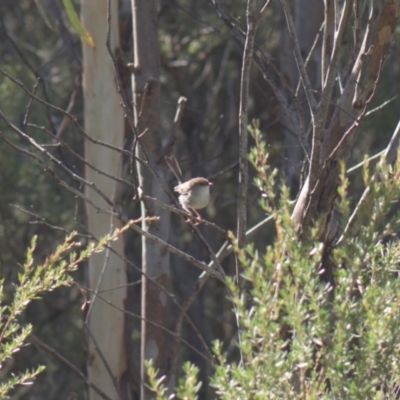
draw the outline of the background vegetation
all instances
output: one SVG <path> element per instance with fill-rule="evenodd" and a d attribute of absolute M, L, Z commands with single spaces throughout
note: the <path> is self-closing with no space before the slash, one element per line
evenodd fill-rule
<path fill-rule="evenodd" d="M 398 394 L 399 337 L 398 228 L 399 167 L 376 157 L 354 171 L 349 169 L 386 148 L 398 123 L 400 70 L 399 55 L 399 29 L 395 29 L 390 50 L 384 59 L 374 97 L 349 146 L 349 154 L 341 160 L 335 212 L 339 217 L 335 246 L 329 256 L 336 267 L 331 275 L 324 275 L 320 215 L 312 222 L 309 235 L 300 239 L 290 213 L 307 174 L 307 158 L 280 102 L 254 63 L 250 74 L 248 121 L 257 120 L 248 144 L 251 162 L 247 204 L 249 229 L 272 214 L 275 218 L 249 237 L 250 247 L 236 249 L 244 282 L 239 291 L 233 282 L 236 274 L 234 254 L 224 259 L 221 266 L 230 279 L 228 287 L 217 279 L 209 278 L 187 312 L 197 331 L 185 321 L 180 335 L 191 346 L 181 343 L 173 364 L 175 383 L 187 373 L 194 378 L 181 381 L 180 398 L 193 398 L 196 390 L 200 399 L 225 398 L 395 398 Z M 170 140 L 178 98 L 188 98 L 174 138 L 174 149 L 186 177 L 207 176 L 214 184 L 210 203 L 203 215 L 224 230 L 236 232 L 238 179 L 239 116 L 243 47 L 218 13 L 217 3 L 239 29 L 246 31 L 246 1 L 164 0 L 158 2 L 158 32 L 160 47 L 161 117 L 161 138 L 164 145 Z M 5 0 L 0 5 L 0 111 L 5 118 L 40 144 L 78 176 L 84 176 L 84 164 L 71 150 L 84 158 L 84 138 L 77 128 L 56 110 L 32 100 L 23 88 L 33 91 L 41 99 L 73 114 L 83 126 L 82 45 L 61 0 Z M 33 257 L 36 265 L 44 265 L 69 233 L 76 230 L 78 239 L 85 247 L 93 238 L 87 229 L 84 202 L 56 181 L 44 166 L 49 165 L 59 178 L 80 192 L 84 187 L 59 165 L 55 165 L 21 139 L 3 118 L 0 122 L 0 260 L 3 289 L 2 305 L 12 306 L 23 271 Z M 18 316 L 18 325 L 32 324 L 34 335 L 85 373 L 86 365 L 87 337 L 83 332 L 87 280 L 86 265 L 82 260 L 67 280 L 48 286 L 40 299 L 29 303 Z M 1 381 L 12 374 L 45 366 L 33 385 L 17 387 L 11 394 L 12 399 L 84 399 L 87 387 L 71 368 L 28 337 L 31 343 L 2 362 Z M 299 79 L 288 37 L 285 15 L 280 1 L 272 1 L 262 14 L 256 37 L 256 49 L 291 106 L 303 110 L 308 104 L 302 89 L 295 100 L 292 96 Z M 140 315 L 140 272 L 132 266 L 141 264 L 141 236 L 132 230 L 125 232 L 125 252 L 129 290 L 129 312 Z M 201 271 L 172 253 L 169 290 L 180 305 L 191 297 Z M 140 376 L 140 320 L 127 313 L 128 388 L 132 398 L 139 398 Z M 131 2 L 120 1 L 121 73 L 123 89 L 132 102 L 130 70 L 126 66 L 133 58 Z M 170 243 L 199 260 L 209 262 L 208 255 L 180 215 L 171 214 Z M 320 72 L 323 12 L 309 12 L 308 23 L 317 27 L 308 48 L 302 55 L 305 60 L 315 39 L 318 43 L 308 66 L 316 99 L 321 100 Z M 131 201 L 135 194 L 131 185 L 121 185 L 118 205 L 128 219 L 140 218 L 140 203 Z M 347 55 L 356 53 L 353 47 L 353 18 L 345 32 L 339 77 L 346 79 Z M 216 253 L 227 237 L 204 225 L 199 230 Z M 175 332 L 179 307 L 170 300 L 167 328 Z M 122 177 L 133 183 L 128 156 L 123 162 Z M 342 83 L 336 83 L 329 113 L 333 115 Z M 131 150 L 133 134 L 127 125 L 124 139 L 125 149 Z M 301 25 L 300 1 L 293 4 L 294 19 Z M 33 237 L 38 237 L 33 256 L 25 256 Z M 212 362 L 209 349 L 217 339 L 217 357 Z M 195 370 L 185 362 L 195 363 L 201 386 L 196 386 Z M 43 160 L 41 164 L 20 149 L 30 151 Z M 305 126 L 309 125 L 309 111 L 302 111 Z M 176 344 L 174 335 L 167 336 L 171 350 Z M 153 387 L 158 385 L 160 398 L 164 393 L 154 374 Z M 243 327 L 241 338 L 237 331 L 237 316 Z M 53 137 L 61 137 L 67 146 L 59 146 Z M 367 24 L 367 11 L 363 11 L 361 22 Z M 175 183 L 171 174 L 168 183 L 171 189 Z M 160 375 L 172 375 L 171 371 L 160 370 Z M 339 9 L 348 2 L 335 1 Z M 312 1 L 303 7 L 312 10 Z M 311 135 L 305 139 L 310 147 Z"/>

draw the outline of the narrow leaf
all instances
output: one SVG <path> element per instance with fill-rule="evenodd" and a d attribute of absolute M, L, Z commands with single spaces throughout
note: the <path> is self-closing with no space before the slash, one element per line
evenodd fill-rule
<path fill-rule="evenodd" d="M 76 12 L 71 0 L 63 0 L 63 3 L 65 8 L 67 12 L 68 17 L 74 29 L 79 35 L 84 42 L 90 46 L 90 47 L 95 48 L 95 44 L 92 36 L 91 35 L 85 28 L 82 24 L 77 13 Z"/>

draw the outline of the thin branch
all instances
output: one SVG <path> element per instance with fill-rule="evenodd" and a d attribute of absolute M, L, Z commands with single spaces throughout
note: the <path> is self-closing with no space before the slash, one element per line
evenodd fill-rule
<path fill-rule="evenodd" d="M 376 154 L 350 168 L 345 172 L 348 174 L 349 174 L 357 170 L 367 163 L 376 159 L 377 158 L 378 158 L 388 150 L 386 149 L 384 149 Z"/>
<path fill-rule="evenodd" d="M 220 176 L 224 175 L 225 174 L 239 165 L 239 161 L 237 160 L 233 162 L 226 167 L 221 169 L 217 172 L 212 175 L 209 179 L 212 181 Z"/>
<path fill-rule="evenodd" d="M 106 47 L 108 51 L 113 64 L 116 81 L 117 90 L 122 100 L 122 106 L 126 115 L 128 121 L 134 135 L 137 136 L 137 131 L 132 113 L 129 102 L 126 98 L 122 89 L 122 82 L 119 69 L 120 64 L 117 59 L 111 46 L 111 1 L 107 0 L 107 28 Z"/>
<path fill-rule="evenodd" d="M 133 263 L 133 262 L 117 252 L 110 246 L 106 245 L 105 247 L 111 252 L 118 257 L 123 260 L 126 264 L 130 266 L 147 279 L 149 280 L 163 292 L 167 295 L 174 304 L 181 312 L 182 316 L 185 317 L 188 323 L 192 328 L 199 340 L 202 344 L 210 359 L 212 358 L 212 353 L 204 338 L 195 324 L 178 301 L 177 302 L 176 296 L 169 292 L 164 286 L 160 284 L 156 278 L 152 277 L 147 274 L 143 272 L 142 268 L 140 268 Z M 127 287 L 136 285 L 143 282 L 142 280 L 135 282 L 131 283 L 117 287 L 101 290 L 98 291 L 97 294 L 110 291 L 112 290 L 116 290 L 122 287 Z M 87 292 L 91 292 L 94 290 L 81 285 L 76 283 L 80 288 L 86 290 Z M 91 240 L 98 242 L 98 239 L 91 235 L 90 236 Z"/>
<path fill-rule="evenodd" d="M 171 369 L 171 373 L 174 374 L 176 373 L 176 365 L 178 360 L 178 356 L 179 346 L 181 342 L 182 331 L 183 323 L 183 318 L 188 312 L 191 306 L 210 276 L 207 272 L 203 272 L 199 277 L 193 289 L 191 294 L 182 306 L 180 312 L 177 317 L 175 325 L 175 330 L 176 336 L 171 356 L 172 364 Z M 217 257 L 220 255 L 217 253 Z"/>
<path fill-rule="evenodd" d="M 327 90 L 326 91 L 325 96 L 330 98 L 330 94 L 332 90 L 334 80 L 337 74 L 339 59 L 343 45 L 342 41 L 346 30 L 350 14 L 352 1 L 346 0 L 345 4 L 344 4 L 337 32 L 335 32 L 333 45 L 332 54 L 331 52 L 330 58 L 327 62 L 327 70 L 324 82 L 323 83 L 323 91 Z"/>
<path fill-rule="evenodd" d="M 343 145 L 352 132 L 358 127 L 361 121 L 364 117 L 369 104 L 372 100 L 375 94 L 376 90 L 379 80 L 383 65 L 383 60 L 381 60 L 380 65 L 374 85 L 371 92 L 368 97 L 363 104 L 363 108 L 359 115 L 352 124 L 343 135 L 339 142 L 329 155 L 326 161 L 325 160 L 325 165 L 334 158 L 336 154 L 339 150 L 344 148 Z"/>
<path fill-rule="evenodd" d="M 102 398 L 106 400 L 113 400 L 105 393 L 99 388 L 90 381 L 87 378 L 79 369 L 54 349 L 49 346 L 36 337 L 34 334 L 31 334 L 30 337 L 33 343 L 57 359 L 65 365 L 79 377 L 85 384 L 96 392 Z"/>
<path fill-rule="evenodd" d="M 370 109 L 367 113 L 366 111 L 365 117 L 367 117 L 372 114 L 384 108 L 384 107 L 392 102 L 399 97 L 399 95 L 395 95 L 390 99 L 384 102 L 380 105 L 371 110 Z"/>
<path fill-rule="evenodd" d="M 176 333 L 161 325 L 151 320 L 142 317 L 134 313 L 121 308 L 117 306 L 110 301 L 106 299 L 99 294 L 97 294 L 97 297 L 104 302 L 115 309 L 126 315 L 131 316 L 142 321 L 145 321 L 150 324 L 157 327 L 167 333 L 173 337 L 177 338 L 178 337 Z M 212 365 L 215 364 L 213 359 L 208 358 L 200 351 L 184 339 L 179 338 L 182 342 L 197 354 Z M 91 290 L 82 286 L 86 290 L 92 291 Z"/>
<path fill-rule="evenodd" d="M 214 262 L 218 270 L 208 268 L 208 265 L 195 259 L 194 257 L 187 254 L 167 243 L 157 237 L 146 232 L 141 229 L 135 224 L 130 227 L 142 235 L 166 248 L 170 252 L 184 259 L 199 268 L 210 273 L 210 274 L 225 283 L 225 274 L 220 264 L 216 259 L 215 255 L 210 247 L 194 224 L 191 224 L 193 229 L 200 239 L 200 240 Z M 47 173 L 59 184 L 94 207 L 98 212 L 110 215 L 117 218 L 126 223 L 130 220 L 121 213 L 104 209 L 100 207 L 87 197 L 80 191 L 74 188 L 59 178 L 55 172 L 44 163 L 42 159 L 35 154 L 28 151 L 16 145 L 6 138 L 0 130 L 0 137 L 2 137 L 5 142 L 18 151 L 36 160 L 39 164 L 43 166 L 45 172 Z M 111 202 L 111 208 L 115 209 L 115 204 Z"/>
<path fill-rule="evenodd" d="M 106 196 L 93 182 L 90 182 L 82 178 L 69 169 L 65 164 L 60 161 L 44 148 L 37 143 L 33 138 L 26 134 L 17 127 L 10 121 L 6 117 L 0 109 L 0 116 L 6 124 L 10 128 L 26 141 L 32 146 L 38 150 L 57 165 L 65 171 L 75 180 L 82 184 L 91 188 L 92 189 L 103 198 L 103 200 L 111 206 L 113 206 L 113 201 Z"/>
<path fill-rule="evenodd" d="M 342 41 L 349 18 L 351 7 L 351 0 L 346 0 L 340 20 L 338 30 L 335 36 L 335 40 L 333 44 L 332 56 L 327 66 L 326 78 L 323 83 L 322 93 L 322 97 L 317 114 L 314 121 L 314 130 L 312 140 L 312 147 L 311 162 L 309 174 L 309 181 L 310 187 L 314 187 L 315 184 L 320 171 L 322 144 L 322 138 L 327 116 L 332 93 L 334 86 L 337 73 L 342 46 Z"/>
<path fill-rule="evenodd" d="M 259 13 L 260 17 L 269 5 L 271 1 L 272 0 L 266 0 L 265 4 L 264 4 Z"/>
<path fill-rule="evenodd" d="M 334 36 L 335 34 L 335 17 L 334 0 L 324 0 L 324 30 L 322 44 L 321 70 L 321 87 L 323 87 L 329 65 L 330 58 L 332 53 Z"/>
<path fill-rule="evenodd" d="M 89 327 L 89 322 L 95 303 L 97 299 L 97 295 L 100 289 L 101 284 L 102 284 L 105 272 L 107 268 L 110 257 L 110 250 L 111 246 L 107 246 L 105 253 L 103 265 L 101 270 L 98 276 L 95 288 L 93 292 L 92 291 L 93 296 L 90 302 L 90 305 L 86 315 L 85 322 Z M 109 234 L 111 234 L 112 233 L 114 229 L 113 218 L 110 218 L 109 230 Z M 90 283 L 93 284 L 94 282 Z"/>
<path fill-rule="evenodd" d="M 153 202 L 159 206 L 159 207 L 169 211 L 173 213 L 181 215 L 186 218 L 189 218 L 193 216 L 193 215 L 189 213 L 185 210 L 176 208 L 177 207 L 167 205 L 163 203 L 157 199 L 146 195 L 141 195 L 144 200 Z M 214 229 L 225 237 L 227 237 L 227 231 L 221 228 L 217 225 L 213 223 L 203 219 L 203 220 L 202 224 L 211 228 Z"/>
<path fill-rule="evenodd" d="M 371 100 L 373 99 L 380 76 L 381 70 L 382 70 L 383 60 L 381 60 L 380 67 L 372 90 L 368 97 L 363 104 L 363 108 L 359 115 L 350 126 L 344 133 L 341 138 L 337 144 L 326 158 L 322 167 L 318 174 L 314 179 L 315 184 L 312 188 L 310 198 L 306 207 L 304 215 L 305 215 L 303 222 L 310 218 L 312 214 L 315 209 L 317 203 L 316 199 L 320 194 L 321 186 L 326 183 L 322 179 L 323 175 L 321 171 L 326 171 L 330 167 L 331 163 L 334 158 L 341 158 L 346 151 L 347 151 L 347 147 L 345 145 L 347 141 L 358 126 L 359 126 L 360 122 L 365 115 L 368 106 Z"/>
<path fill-rule="evenodd" d="M 387 147 L 385 150 L 385 157 L 388 164 L 392 164 L 395 162 L 398 152 L 400 140 L 400 121 L 399 121 Z"/>
<path fill-rule="evenodd" d="M 12 45 L 17 53 L 23 61 L 24 63 L 41 84 L 43 90 L 43 94 L 48 104 L 50 102 L 47 85 L 46 86 L 46 81 L 41 75 L 38 70 L 34 68 L 19 48 L 12 37 L 13 35 L 8 30 L 6 25 L 2 18 L 1 22 L 3 30 L 2 32 Z M 49 123 L 54 133 L 56 132 L 52 117 L 51 118 L 50 109 L 52 107 L 46 107 L 46 116 Z"/>
<path fill-rule="evenodd" d="M 257 26 L 255 12 L 255 0 L 248 0 L 246 13 L 247 23 L 247 32 L 243 56 L 241 77 L 239 115 L 239 183 L 237 213 L 237 238 L 239 248 L 243 248 L 246 239 L 245 235 L 247 222 L 247 203 L 248 181 L 248 105 L 249 97 L 250 75 L 253 57 L 256 30 Z M 236 274 L 237 282 L 240 283 L 239 274 L 239 266 L 237 259 L 236 268 Z"/>
<path fill-rule="evenodd" d="M 97 168 L 90 163 L 83 157 L 76 152 L 64 141 L 58 137 L 54 138 L 54 140 L 69 152 L 81 162 L 86 165 L 91 169 L 99 174 L 107 177 L 120 183 L 128 186 L 134 188 L 134 185 L 130 182 L 124 179 L 112 174 L 106 172 Z M 36 129 L 40 130 L 54 137 L 45 127 L 36 125 L 37 124 L 28 123 L 27 126 Z M 43 144 L 42 147 L 46 147 Z"/>
<path fill-rule="evenodd" d="M 178 98 L 176 113 L 174 119 L 172 129 L 166 144 L 163 149 L 163 160 L 166 155 L 168 155 L 169 156 L 172 152 L 173 147 L 175 143 L 177 133 L 183 113 L 187 100 L 188 99 L 182 96 Z"/>
<path fill-rule="evenodd" d="M 141 159 L 135 155 L 135 151 L 138 139 L 139 140 L 137 128 L 135 124 L 130 105 L 122 89 L 122 81 L 119 68 L 120 68 L 121 64 L 119 61 L 120 57 L 117 59 L 111 47 L 111 0 L 107 0 L 107 31 L 106 46 L 113 64 L 116 81 L 117 90 L 121 98 L 122 102 L 121 104 L 130 127 L 134 136 L 132 147 L 128 154 L 130 158 L 131 172 L 133 178 L 135 190 L 135 198 L 139 198 L 139 182 L 136 171 L 136 165 L 134 161 L 138 161 Z M 146 162 L 149 162 L 148 158 Z"/>
<path fill-rule="evenodd" d="M 271 222 L 275 218 L 276 214 L 273 214 L 261 221 L 246 232 L 246 237 L 249 239 L 254 236 L 257 232 L 267 224 Z M 225 259 L 230 255 L 233 254 L 234 249 L 229 241 L 226 241 L 221 247 L 219 251 L 217 253 L 218 260 L 221 262 Z M 210 261 L 209 266 L 210 268 L 214 268 L 214 264 Z"/>
<path fill-rule="evenodd" d="M 198 295 L 210 276 L 205 270 L 199 277 L 193 289 L 191 294 L 182 306 L 175 325 L 175 331 L 178 336 L 175 342 L 172 354 L 172 372 L 174 373 L 176 367 L 177 357 L 179 346 L 180 335 L 182 331 L 183 318 L 190 308 L 192 304 Z M 225 241 L 219 250 L 216 255 L 219 261 L 222 262 L 226 258 L 233 253 L 233 248 L 229 241 Z M 255 234 L 263 227 L 268 223 L 272 221 L 275 215 L 271 215 L 250 229 L 246 233 L 246 237 L 249 238 Z M 213 260 L 207 265 L 211 268 L 216 268 Z"/>
<path fill-rule="evenodd" d="M 67 235 L 71 235 L 71 232 L 66 229 L 59 226 L 57 226 L 53 225 L 46 221 L 46 219 L 38 214 L 31 211 L 25 209 L 16 204 L 10 204 L 10 206 L 15 208 L 22 212 L 27 214 L 37 219 L 37 221 L 31 221 L 28 223 L 33 224 L 42 224 L 50 228 L 55 230 L 59 230 Z"/>
<path fill-rule="evenodd" d="M 306 59 L 304 63 L 305 67 L 307 67 L 311 59 L 313 53 L 316 48 L 321 34 L 325 25 L 325 22 L 322 22 L 321 26 L 319 30 L 316 35 L 315 39 L 313 43 Z M 299 78 L 296 88 L 295 95 L 297 98 L 301 85 L 301 79 Z"/>
<path fill-rule="evenodd" d="M 295 58 L 297 65 L 304 87 L 307 99 L 309 104 L 312 120 L 314 120 L 315 112 L 317 108 L 317 103 L 315 99 L 310 80 L 304 64 L 299 45 L 297 38 L 295 27 L 290 7 L 287 0 L 281 0 L 281 3 L 284 9 L 285 14 L 290 37 Z"/>
<path fill-rule="evenodd" d="M 353 212 L 349 218 L 345 227 L 342 233 L 335 246 L 339 246 L 345 237 L 357 214 L 360 209 L 362 204 L 365 200 L 367 196 L 370 191 L 370 187 L 368 186 L 367 186 L 364 191 L 359 200 L 359 201 L 353 211 Z"/>
<path fill-rule="evenodd" d="M 237 212 L 237 238 L 239 250 L 244 247 L 246 240 L 247 214 L 247 205 L 248 183 L 249 179 L 248 174 L 248 107 L 249 97 L 250 75 L 253 58 L 257 22 L 255 12 L 256 0 L 247 0 L 246 16 L 247 28 L 246 39 L 244 47 L 241 76 L 240 93 L 239 118 L 239 182 Z M 237 284 L 238 284 L 243 293 L 245 293 L 245 281 L 240 278 L 241 267 L 239 258 L 236 255 L 235 263 Z M 241 341 L 240 322 L 238 313 L 235 304 L 234 306 L 235 314 L 238 331 L 239 344 Z M 244 363 L 243 352 L 239 347 L 241 362 L 241 366 Z"/>
<path fill-rule="evenodd" d="M 88 321 L 87 320 L 83 323 L 91 339 L 96 350 L 99 355 L 106 370 L 112 382 L 115 389 L 116 393 L 118 393 L 119 399 L 122 400 L 123 398 L 116 379 L 112 372 L 111 368 L 104 355 L 102 351 L 99 347 L 96 339 L 95 336 L 90 328 Z"/>
<path fill-rule="evenodd" d="M 53 179 L 61 186 L 65 188 L 75 195 L 81 198 L 87 202 L 95 208 L 97 212 L 106 214 L 110 214 L 117 217 L 118 214 L 109 210 L 105 210 L 88 198 L 80 191 L 74 188 L 60 178 L 58 176 L 53 169 L 47 166 L 41 158 L 35 154 L 16 145 L 6 138 L 6 136 L 0 130 L 0 137 L 10 146 L 19 152 L 28 156 L 32 158 L 38 162 L 43 168 L 46 173 L 50 175 L 52 179 Z"/>
<path fill-rule="evenodd" d="M 31 107 L 33 102 L 33 98 L 31 97 L 30 96 L 28 104 L 24 118 L 23 123 L 24 127 L 27 123 L 27 119 L 28 120 Z M 35 94 L 38 86 L 39 82 L 40 79 L 38 78 L 34 86 L 33 87 L 32 93 Z"/>
<path fill-rule="evenodd" d="M 34 94 L 26 88 L 24 84 L 17 79 L 12 76 L 2 69 L 0 69 L 0 72 L 14 83 L 21 87 L 25 93 L 29 96 L 45 106 L 50 108 L 68 117 L 72 122 L 79 132 L 87 139 L 91 142 L 116 151 L 120 153 L 125 155 L 130 156 L 131 153 L 127 150 L 118 147 L 108 143 L 93 138 L 89 135 L 86 132 L 80 125 L 77 119 L 73 115 L 58 107 L 52 104 L 47 102 Z M 144 165 L 146 165 L 146 161 L 142 160 L 138 157 L 135 156 L 135 159 L 140 162 Z"/>
<path fill-rule="evenodd" d="M 221 275 L 220 271 L 212 268 L 209 268 L 207 264 L 198 260 L 192 256 L 188 254 L 183 252 L 175 247 L 164 241 L 156 236 L 152 235 L 146 231 L 143 230 L 138 226 L 134 224 L 130 227 L 141 235 L 154 242 L 157 243 L 170 252 L 178 256 L 192 264 L 198 268 L 209 273 L 214 277 L 224 283 L 225 283 L 225 274 Z"/>
<path fill-rule="evenodd" d="M 56 134 L 56 138 L 59 138 L 68 126 L 70 122 L 70 118 L 66 115 L 65 114 L 57 130 Z M 66 110 L 67 113 L 70 114 L 75 104 L 76 97 L 78 92 L 79 91 L 75 88 L 72 93 L 70 97 L 70 100 Z"/>
<path fill-rule="evenodd" d="M 364 164 L 369 161 L 383 154 L 385 159 L 388 164 L 392 164 L 395 162 L 399 147 L 400 141 L 400 121 L 399 121 L 388 145 L 385 150 L 371 157 L 358 165 L 347 171 L 347 172 L 351 172 L 357 167 Z M 358 203 L 354 209 L 345 227 L 341 236 L 338 240 L 335 246 L 339 246 L 344 239 L 358 212 L 362 204 L 365 200 L 367 196 L 370 191 L 370 186 L 367 186 L 364 191 L 360 198 Z M 377 179 L 376 175 L 371 179 Z"/>
<path fill-rule="evenodd" d="M 271 77 L 263 60 L 254 52 L 254 61 L 259 69 L 264 79 L 272 89 L 277 99 L 285 111 L 293 126 L 296 130 L 296 134 L 300 137 L 304 136 L 301 130 L 301 125 L 295 113 L 290 108 L 283 93 L 282 92 L 279 85 L 277 85 Z M 246 36 L 242 30 L 236 25 L 232 19 L 222 8 L 219 3 L 219 0 L 212 0 L 212 3 L 216 11 L 219 16 L 229 29 L 240 46 L 244 46 Z M 276 69 L 274 71 L 281 77 L 282 82 L 286 82 Z M 285 87 L 288 89 L 287 84 Z"/>

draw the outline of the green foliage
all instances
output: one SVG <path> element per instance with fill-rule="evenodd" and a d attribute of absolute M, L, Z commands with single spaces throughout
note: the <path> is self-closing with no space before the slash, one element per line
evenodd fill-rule
<path fill-rule="evenodd" d="M 183 400 L 194 400 L 198 399 L 198 391 L 200 390 L 201 384 L 198 380 L 199 369 L 187 361 L 183 366 L 185 377 L 179 380 L 176 392 L 176 398 Z M 158 377 L 158 370 L 154 368 L 151 360 L 145 361 L 145 363 L 150 386 L 154 393 L 156 400 L 166 400 L 172 397 L 167 397 L 167 389 L 163 386 L 163 382 L 166 376 Z"/>
<path fill-rule="evenodd" d="M 12 300 L 7 305 L 4 298 L 4 279 L 0 280 L 0 365 L 4 366 L 12 359 L 13 355 L 26 345 L 27 340 L 33 329 L 31 324 L 23 326 L 17 318 L 25 311 L 32 300 L 39 299 L 44 293 L 52 291 L 61 286 L 70 286 L 73 282 L 70 273 L 77 269 L 78 265 L 89 258 L 92 254 L 101 252 L 109 242 L 117 239 L 119 235 L 129 228 L 130 222 L 124 228 L 115 230 L 114 234 L 106 236 L 96 243 L 90 243 L 86 248 L 82 248 L 82 244 L 74 239 L 76 233 L 71 233 L 41 265 L 35 265 L 34 256 L 37 240 L 37 236 L 33 237 L 31 244 L 27 251 L 25 263 L 21 267 L 21 271 L 18 275 L 18 281 L 15 285 L 15 289 Z M 0 385 L 0 399 L 5 399 L 11 390 L 19 385 L 30 385 L 38 374 L 44 370 L 44 366 L 38 366 L 32 370 L 16 374 L 11 374 L 8 378 L 2 377 L 3 381 Z"/>
<path fill-rule="evenodd" d="M 198 399 L 197 394 L 201 386 L 201 382 L 198 382 L 199 369 L 195 366 L 187 362 L 183 365 L 183 369 L 185 376 L 185 378 L 180 379 L 178 388 L 177 389 L 177 398 L 184 400 L 193 400 Z"/>
<path fill-rule="evenodd" d="M 156 369 L 154 367 L 151 360 L 147 361 L 145 361 L 145 364 L 147 372 L 149 383 L 150 386 L 154 393 L 155 399 L 160 400 L 165 400 L 168 398 L 167 395 L 167 391 L 166 387 L 163 386 L 163 381 L 165 380 L 165 376 L 162 376 L 161 378 L 157 376 L 159 371 Z"/>
<path fill-rule="evenodd" d="M 275 215 L 276 241 L 263 252 L 256 251 L 253 245 L 238 253 L 243 269 L 243 276 L 249 283 L 250 290 L 247 299 L 231 281 L 232 297 L 240 319 L 241 337 L 241 349 L 244 356 L 244 364 L 229 363 L 222 342 L 215 343 L 214 351 L 219 362 L 211 381 L 219 399 L 373 399 L 394 398 L 400 378 L 400 282 L 399 278 L 400 246 L 398 239 L 390 243 L 388 236 L 400 229 L 400 217 L 397 205 L 400 194 L 400 165 L 388 166 L 383 160 L 377 166 L 374 174 L 370 174 L 367 163 L 363 171 L 365 190 L 358 201 L 349 198 L 349 181 L 343 164 L 338 194 L 338 211 L 342 217 L 342 234 L 329 257 L 333 266 L 333 278 L 325 278 L 322 261 L 326 250 L 318 238 L 318 229 L 313 229 L 309 239 L 300 241 L 290 218 L 291 210 L 287 189 L 282 186 L 278 200 L 273 204 L 274 181 L 266 163 L 265 146 L 260 138 L 259 128 L 255 124 L 251 130 L 257 147 L 251 151 L 250 158 L 258 173 L 255 183 L 262 193 L 262 204 L 266 211 Z M 193 372 L 186 366 L 186 393 L 182 398 L 195 398 L 197 385 L 193 381 Z M 350 203 L 357 203 L 355 210 L 350 211 Z"/>
<path fill-rule="evenodd" d="M 84 42 L 91 47 L 94 48 L 95 46 L 93 39 L 91 35 L 85 28 L 82 24 L 71 0 L 63 0 L 63 4 L 66 10 L 69 19 L 71 24 L 76 32 L 79 34 L 83 42 Z"/>

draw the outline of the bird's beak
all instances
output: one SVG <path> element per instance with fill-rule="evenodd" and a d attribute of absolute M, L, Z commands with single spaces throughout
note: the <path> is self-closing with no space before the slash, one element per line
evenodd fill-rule
<path fill-rule="evenodd" d="M 209 186 L 213 186 L 213 183 L 211 182 L 208 183 Z"/>

